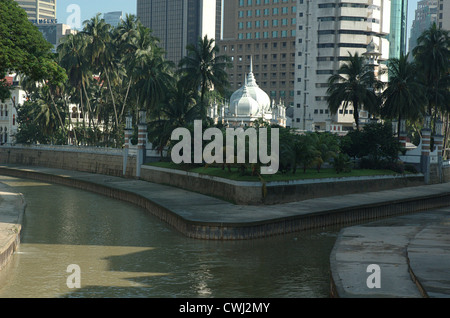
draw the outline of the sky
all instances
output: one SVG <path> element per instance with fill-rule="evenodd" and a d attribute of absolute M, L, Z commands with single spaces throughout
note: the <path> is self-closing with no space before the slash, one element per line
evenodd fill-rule
<path fill-rule="evenodd" d="M 79 12 L 81 17 L 80 16 L 81 23 L 86 20 L 90 19 L 98 13 L 105 13 L 115 11 L 122 11 L 125 13 L 136 14 L 136 0 L 57 0 L 57 22 L 71 25 L 77 20 L 73 20 L 74 14 Z M 70 5 L 76 5 L 77 7 Z"/>
<path fill-rule="evenodd" d="M 74 4 L 78 5 L 81 18 L 81 23 L 93 17 L 97 12 L 104 13 L 114 11 L 123 11 L 126 13 L 136 14 L 136 0 L 57 0 L 57 18 L 60 23 L 65 23 L 71 25 L 73 23 L 68 23 L 67 19 L 73 17 L 74 10 L 67 12 L 68 9 L 71 9 L 70 5 Z M 417 2 L 420 0 L 409 0 L 408 9 L 408 35 L 410 30 L 414 16 L 415 9 L 417 8 Z"/>

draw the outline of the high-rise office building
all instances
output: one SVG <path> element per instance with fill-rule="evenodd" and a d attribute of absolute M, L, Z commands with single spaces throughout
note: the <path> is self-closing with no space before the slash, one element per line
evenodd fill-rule
<path fill-rule="evenodd" d="M 26 12 L 30 21 L 36 24 L 52 24 L 56 23 L 56 0 L 16 0 L 20 7 L 22 7 Z"/>
<path fill-rule="evenodd" d="M 222 24 L 221 37 L 219 41 L 220 52 L 232 58 L 234 67 L 228 71 L 232 92 L 245 84 L 246 73 L 250 72 L 250 62 L 253 61 L 253 73 L 260 87 L 269 95 L 271 100 L 277 103 L 281 101 L 288 107 L 293 105 L 294 97 L 295 51 L 295 40 L 297 9 L 297 0 L 227 0 L 222 2 Z"/>
<path fill-rule="evenodd" d="M 124 12 L 122 11 L 113 11 L 115 12 L 111 12 L 105 13 L 103 14 L 103 18 L 107 24 L 109 24 L 113 27 L 117 27 L 121 22 L 124 18 Z"/>
<path fill-rule="evenodd" d="M 409 53 L 417 46 L 417 40 L 422 33 L 427 29 L 434 23 L 438 23 L 438 0 L 423 0 L 418 2 L 417 7 L 415 11 L 415 18 L 412 24 L 409 41 Z M 412 58 L 411 52 L 409 57 Z"/>
<path fill-rule="evenodd" d="M 438 26 L 443 29 L 448 30 L 450 30 L 450 1 L 448 0 L 438 0 Z"/>
<path fill-rule="evenodd" d="M 196 44 L 199 38 L 203 38 L 206 34 L 211 40 L 216 37 L 216 0 L 137 0 L 137 16 L 145 26 L 149 28 L 153 31 L 153 35 L 159 38 L 161 47 L 165 50 L 167 59 L 177 63 L 187 54 L 186 46 L 189 44 Z"/>
<path fill-rule="evenodd" d="M 407 51 L 407 20 L 408 4 L 408 0 L 391 0 L 391 17 L 390 32 L 388 36 L 388 39 L 390 43 L 390 49 L 389 58 L 399 58 L 401 54 L 406 55 Z"/>
<path fill-rule="evenodd" d="M 363 55 L 370 49 L 376 58 L 380 62 L 389 58 L 389 42 L 386 38 L 390 30 L 390 16 L 391 4 L 390 0 L 366 0 L 347 2 L 324 0 L 298 0 L 297 39 L 295 78 L 295 93 L 293 127 L 304 130 L 315 130 L 344 131 L 353 129 L 354 125 L 353 110 L 351 106 L 339 110 L 334 116 L 330 113 L 326 99 L 329 79 L 331 75 L 336 74 L 341 65 L 348 60 L 349 53 Z M 359 114 L 361 118 L 368 118 L 368 113 L 362 110 Z"/>

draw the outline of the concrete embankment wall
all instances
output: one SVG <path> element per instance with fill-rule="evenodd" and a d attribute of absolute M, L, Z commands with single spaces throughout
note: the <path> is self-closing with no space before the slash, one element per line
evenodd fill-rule
<path fill-rule="evenodd" d="M 115 176 L 123 176 L 123 152 L 119 149 L 91 148 L 66 146 L 61 147 L 59 146 L 38 147 L 28 146 L 14 146 L 10 147 L 0 147 L 0 163 L 47 167 L 70 170 L 101 174 Z M 126 177 L 134 177 L 136 174 L 136 157 L 129 155 L 127 163 Z"/>
<path fill-rule="evenodd" d="M 444 182 L 450 182 L 450 166 L 447 166 L 443 167 L 443 176 Z"/>
<path fill-rule="evenodd" d="M 144 166 L 141 172 L 141 179 L 150 182 L 172 186 L 215 197 L 240 205 L 279 204 L 329 196 L 388 190 L 405 187 L 424 185 L 424 179 L 422 175 L 404 176 L 385 176 L 323 179 L 283 182 L 269 182 L 264 185 L 260 182 L 240 182 L 183 171 L 177 171 L 154 167 Z M 123 176 L 123 154 L 121 150 L 117 149 L 70 147 L 29 147 L 15 146 L 13 147 L 0 147 L 0 163 L 47 167 L 115 176 Z M 129 155 L 127 166 L 126 177 L 135 179 L 136 169 L 136 158 Z"/>
<path fill-rule="evenodd" d="M 420 190 L 400 191 L 404 194 L 394 196 L 380 192 L 364 194 L 361 198 L 355 197 L 351 200 L 331 205 L 322 200 L 318 202 L 318 209 L 310 203 L 305 212 L 301 212 L 301 202 L 278 208 L 285 211 L 273 217 L 261 220 L 258 216 L 258 211 L 273 208 L 269 206 L 242 206 L 237 208 L 246 216 L 245 221 L 240 219 L 227 221 L 202 220 L 187 218 L 176 207 L 173 211 L 170 203 L 158 203 L 159 191 L 165 192 L 165 189 L 156 189 L 160 186 L 153 184 L 155 191 L 145 194 L 136 193 L 125 185 L 120 187 L 121 182 L 111 182 L 122 178 L 109 177 L 105 183 L 103 178 L 92 178 L 92 175 L 76 174 L 72 176 L 65 175 L 63 170 L 59 173 L 54 171 L 49 173 L 45 168 L 35 169 L 0 167 L 0 174 L 21 178 L 41 180 L 41 181 L 69 186 L 100 194 L 114 199 L 126 201 L 141 207 L 157 217 L 184 235 L 190 238 L 209 240 L 242 240 L 263 238 L 330 226 L 344 226 L 367 221 L 444 207 L 450 203 L 450 190 L 447 185 L 442 189 L 433 190 L 425 186 L 423 194 Z M 230 205 L 224 211 L 233 209 L 234 205 L 218 200 L 220 204 Z M 211 209 L 211 205 L 205 205 L 204 209 Z M 379 199 L 367 199 L 374 196 Z M 256 218 L 252 221 L 252 212 Z"/>
<path fill-rule="evenodd" d="M 141 173 L 141 178 L 146 181 L 173 186 L 216 197 L 241 205 L 276 204 L 286 203 L 310 199 L 330 196 L 361 193 L 395 189 L 405 187 L 425 185 L 423 175 L 354 177 L 350 178 L 337 178 L 319 179 L 284 182 L 267 182 L 264 190 L 262 182 L 238 182 L 230 180 L 182 171 L 177 171 L 156 167 L 144 166 Z"/>
<path fill-rule="evenodd" d="M 1 183 L 0 184 L 0 270 L 2 270 L 9 262 L 12 256 L 17 249 L 20 243 L 20 237 L 22 228 L 23 216 L 25 211 L 26 203 L 22 195 L 13 191 L 12 189 Z"/>

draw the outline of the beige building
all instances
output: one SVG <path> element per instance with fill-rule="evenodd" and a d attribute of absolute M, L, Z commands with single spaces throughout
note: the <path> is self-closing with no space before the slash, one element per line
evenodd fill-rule
<path fill-rule="evenodd" d="M 19 6 L 23 8 L 26 12 L 28 16 L 29 20 L 36 24 L 48 24 L 48 23 L 52 24 L 56 23 L 56 0 L 15 0 L 18 2 Z"/>
<path fill-rule="evenodd" d="M 438 0 L 438 27 L 439 27 L 446 30 L 450 30 L 450 1 L 448 0 Z"/>
<path fill-rule="evenodd" d="M 294 99 L 295 55 L 295 41 L 297 6 L 297 0 L 228 0 L 222 2 L 222 29 L 218 41 L 220 52 L 231 57 L 234 67 L 228 72 L 232 91 L 242 88 L 245 83 L 246 75 L 250 70 L 250 63 L 253 59 L 253 74 L 259 85 L 269 96 L 272 101 L 281 102 L 288 107 L 293 105 Z"/>
<path fill-rule="evenodd" d="M 295 92 L 293 127 L 302 130 L 315 130 L 340 132 L 354 129 L 354 121 L 353 110 L 350 105 L 346 110 L 341 109 L 334 115 L 330 113 L 326 99 L 329 79 L 331 75 L 335 74 L 342 64 L 346 62 L 349 53 L 362 55 L 369 53 L 373 58 L 372 63 L 382 66 L 389 57 L 389 43 L 386 36 L 390 33 L 390 16 L 391 4 L 390 0 L 354 0 L 350 2 L 323 0 L 299 0 L 297 23 L 297 40 Z M 368 116 L 367 111 L 359 111 L 361 125 Z M 384 76 L 381 80 L 388 80 Z"/>

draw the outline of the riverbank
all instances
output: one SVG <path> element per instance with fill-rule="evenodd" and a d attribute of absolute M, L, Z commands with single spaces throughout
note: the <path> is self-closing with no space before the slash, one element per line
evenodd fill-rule
<path fill-rule="evenodd" d="M 29 167 L 13 165 L 1 165 L 0 174 L 29 179 L 35 179 L 47 182 L 70 186 L 93 192 L 117 199 L 132 203 L 150 212 L 186 236 L 192 238 L 214 240 L 229 240 L 254 239 L 290 233 L 303 230 L 335 225 L 343 226 L 357 222 L 368 221 L 448 206 L 450 202 L 450 183 L 403 188 L 392 190 L 326 197 L 269 206 L 262 205 L 252 206 L 237 205 L 215 198 L 181 189 L 143 181 L 83 172 L 37 167 Z"/>
<path fill-rule="evenodd" d="M 239 206 L 200 194 L 139 180 L 48 168 L 2 165 L 0 169 L 0 174 L 60 184 L 98 193 L 112 198 L 130 202 L 149 211 L 188 237 L 199 239 L 223 240 L 253 239 L 334 225 L 344 226 L 353 222 L 367 222 L 371 220 L 382 219 L 362 226 L 345 228 L 340 235 L 331 255 L 332 297 L 448 297 L 450 282 L 447 271 L 450 240 L 448 232 L 450 208 L 450 183 L 405 188 L 392 190 L 315 199 L 272 206 Z M 383 290 L 367 288 L 368 263 L 380 265 Z M 437 209 L 441 211 L 423 212 Z M 431 278 L 430 273 L 437 273 Z M 402 216 L 386 219 L 398 215 Z"/>
<path fill-rule="evenodd" d="M 16 251 L 20 242 L 20 237 L 22 226 L 23 215 L 25 211 L 26 204 L 24 199 L 21 194 L 15 192 L 10 188 L 0 182 L 0 271 L 6 266 L 14 252 Z"/>

